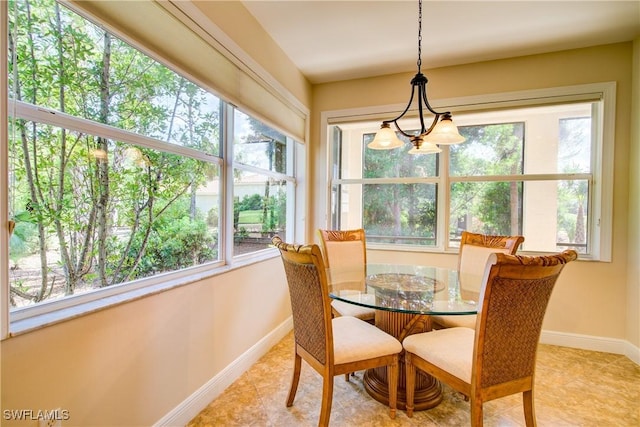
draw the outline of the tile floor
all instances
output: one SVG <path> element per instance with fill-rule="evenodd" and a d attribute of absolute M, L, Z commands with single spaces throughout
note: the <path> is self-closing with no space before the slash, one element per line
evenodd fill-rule
<path fill-rule="evenodd" d="M 539 349 L 536 379 L 536 415 L 538 426 L 625 427 L 640 427 L 640 367 L 625 356 L 541 344 Z M 316 427 L 319 414 L 322 385 L 320 376 L 303 362 L 300 382 L 293 407 L 285 407 L 292 369 L 293 334 L 290 333 L 190 422 L 187 427 L 221 426 L 290 427 Z M 363 388 L 361 371 L 348 382 L 338 375 L 334 380 L 334 394 L 330 425 L 335 427 L 368 426 L 469 426 L 469 405 L 459 394 L 444 386 L 443 402 L 434 409 L 416 412 L 410 420 L 404 411 L 399 411 L 395 421 L 388 418 L 388 408 L 370 397 Z M 485 403 L 484 426 L 524 426 L 521 398 L 515 395 Z"/>

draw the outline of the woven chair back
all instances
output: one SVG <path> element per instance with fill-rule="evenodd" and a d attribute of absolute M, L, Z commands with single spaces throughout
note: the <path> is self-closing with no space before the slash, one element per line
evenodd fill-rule
<path fill-rule="evenodd" d="M 476 332 L 473 369 L 479 369 L 475 376 L 476 386 L 483 388 L 530 376 L 534 374 L 536 353 L 544 317 L 551 294 L 559 274 L 567 263 L 577 258 L 576 251 L 568 250 L 554 256 L 516 256 L 500 253 L 493 253 L 490 257 L 486 267 L 488 276 L 480 295 L 479 317 Z"/>
<path fill-rule="evenodd" d="M 276 235 L 271 241 L 280 251 L 288 284 L 292 310 L 294 333 L 296 343 L 311 355 L 320 363 L 324 365 L 332 361 L 328 360 L 333 348 L 327 344 L 332 342 L 331 313 L 329 296 L 325 270 L 320 249 L 317 245 L 293 245 L 284 242 Z"/>

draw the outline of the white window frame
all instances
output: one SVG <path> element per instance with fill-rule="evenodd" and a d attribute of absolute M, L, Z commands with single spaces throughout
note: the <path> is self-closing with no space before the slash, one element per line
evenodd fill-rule
<path fill-rule="evenodd" d="M 141 279 L 51 301 L 44 301 L 34 305 L 13 309 L 9 308 L 9 275 L 6 267 L 0 274 L 0 340 L 72 318 L 78 317 L 105 308 L 201 280 L 258 262 L 280 256 L 273 248 L 236 256 L 232 255 L 233 231 L 233 205 L 233 146 L 233 128 L 228 120 L 234 106 L 223 98 L 225 114 L 221 116 L 222 144 L 221 157 L 211 155 L 186 147 L 161 143 L 160 147 L 157 140 L 117 128 L 48 109 L 9 99 L 7 79 L 3 79 L 0 85 L 0 151 L 0 224 L 8 223 L 8 118 L 12 116 L 70 129 L 142 146 L 167 151 L 218 164 L 220 168 L 222 204 L 220 213 L 223 226 L 220 232 L 219 260 L 189 268 Z M 298 175 L 306 181 L 304 168 L 295 165 L 308 162 L 306 145 L 287 136 L 287 170 L 287 174 L 266 173 L 287 181 L 287 229 L 285 238 L 289 241 L 294 241 L 296 236 L 304 234 L 306 199 L 303 186 L 299 185 Z M 113 33 L 118 37 L 143 53 L 167 66 L 166 62 L 160 60 L 141 46 L 119 33 Z M 8 18 L 7 2 L 0 3 L 0 30 L 6 35 Z M 195 79 L 173 64 L 170 68 L 215 94 L 210 88 Z M 3 225 L 0 229 L 0 239 L 3 248 L 7 248 L 10 235 Z M 8 71 L 7 54 L 0 57 L 0 73 L 6 76 Z M 0 255 L 0 265 L 9 266 L 8 250 L 1 250 Z M 0 48 L 4 52 L 8 52 L 7 37 L 1 37 Z"/>
<path fill-rule="evenodd" d="M 593 116 L 599 116 L 602 129 L 596 129 L 592 158 L 594 162 L 591 173 L 593 177 L 590 197 L 593 219 L 589 224 L 590 254 L 581 256 L 581 260 L 611 262 L 611 257 L 613 222 L 613 177 L 616 89 L 616 82 L 604 82 L 581 85 L 568 86 L 437 100 L 432 103 L 436 109 L 458 112 L 480 112 L 503 108 L 530 107 L 572 102 L 601 100 L 602 109 Z M 333 180 L 331 168 L 333 163 L 329 129 L 331 125 L 359 121 L 380 121 L 402 111 L 405 105 L 391 105 L 352 109 L 326 111 L 321 113 L 321 141 L 325 146 L 322 151 L 326 157 L 326 168 L 327 186 L 322 205 L 317 208 L 325 220 L 325 227 L 330 227 L 331 209 L 331 183 L 359 183 L 363 180 Z M 440 167 L 440 176 L 435 178 L 402 178 L 384 179 L 383 182 L 435 182 L 439 183 L 438 224 L 438 236 L 445 236 L 448 229 L 449 219 L 447 214 L 449 200 L 443 196 L 449 184 L 454 181 L 485 180 L 484 176 L 460 179 L 448 176 L 448 157 L 446 152 L 441 154 Z M 456 252 L 457 248 L 448 247 L 448 238 L 440 238 L 437 247 L 381 244 L 370 243 L 371 249 L 414 251 L 440 253 Z M 367 179 L 368 184 L 375 181 Z"/>

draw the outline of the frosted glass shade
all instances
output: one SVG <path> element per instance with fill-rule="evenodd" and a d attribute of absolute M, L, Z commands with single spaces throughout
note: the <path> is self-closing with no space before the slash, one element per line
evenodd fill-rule
<path fill-rule="evenodd" d="M 458 130 L 452 119 L 443 117 L 429 134 L 424 137 L 424 141 L 434 144 L 443 145 L 449 145 L 461 143 L 465 141 L 465 138 L 459 134 Z"/>
<path fill-rule="evenodd" d="M 404 145 L 403 141 L 398 138 L 395 132 L 390 128 L 388 124 L 383 124 L 380 129 L 376 134 L 373 141 L 368 144 L 368 148 L 372 149 L 381 150 L 392 149 L 400 147 Z"/>

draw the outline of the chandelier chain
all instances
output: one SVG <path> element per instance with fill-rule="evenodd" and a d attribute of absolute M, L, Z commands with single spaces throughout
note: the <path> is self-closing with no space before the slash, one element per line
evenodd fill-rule
<path fill-rule="evenodd" d="M 422 31 L 422 0 L 419 0 L 418 29 L 418 56 L 417 63 L 418 71 L 420 74 L 421 68 L 421 53 Z"/>

